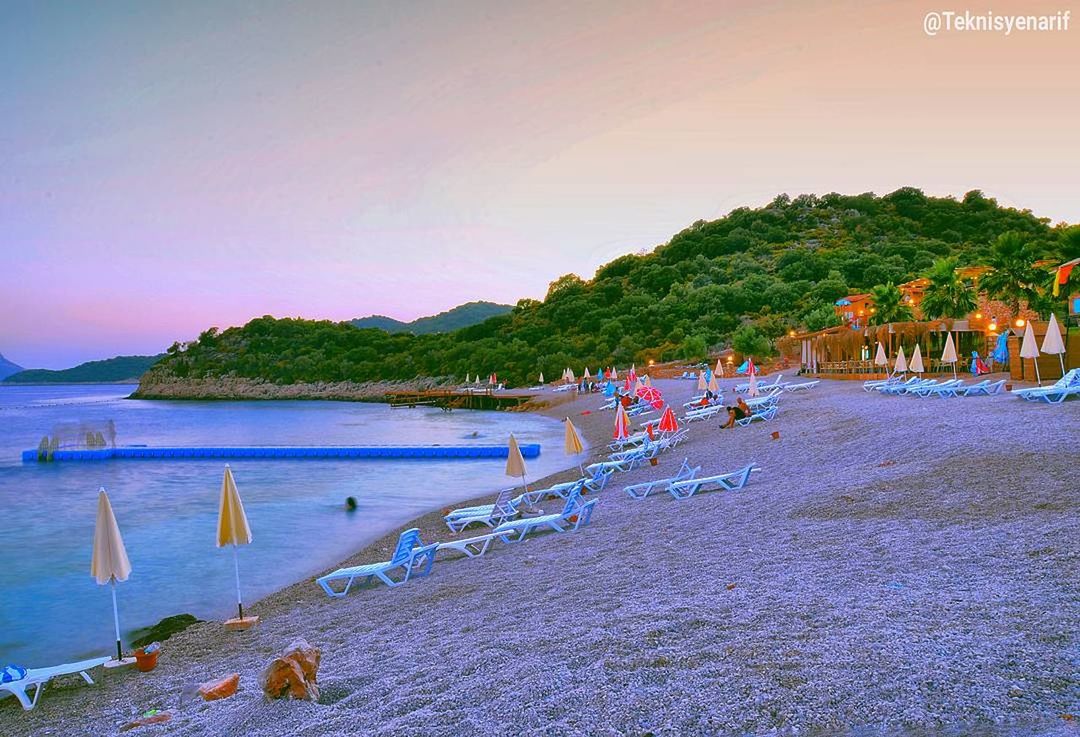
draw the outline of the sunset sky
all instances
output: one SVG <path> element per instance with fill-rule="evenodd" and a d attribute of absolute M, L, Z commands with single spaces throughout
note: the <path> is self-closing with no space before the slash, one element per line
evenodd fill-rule
<path fill-rule="evenodd" d="M 341 320 L 377 312 L 407 320 L 477 298 L 505 302 L 543 295 L 549 282 L 568 271 L 588 276 L 616 255 L 653 247 L 695 220 L 717 218 L 737 206 L 765 204 L 778 193 L 887 192 L 908 184 L 942 196 L 974 189 L 1056 221 L 1080 222 L 1080 15 L 1058 33 L 923 33 L 923 18 L 930 9 L 1029 14 L 1070 9 L 1069 3 L 1001 2 L 954 6 L 931 2 L 151 2 L 4 2 L 0 19 L 0 353 L 23 366 L 56 368 L 117 354 L 155 353 L 212 325 L 224 327 L 264 314 Z"/>

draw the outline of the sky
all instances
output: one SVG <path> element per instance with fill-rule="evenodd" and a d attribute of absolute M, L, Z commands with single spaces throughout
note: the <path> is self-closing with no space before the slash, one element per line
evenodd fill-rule
<path fill-rule="evenodd" d="M 211 326 L 238 325 L 263 314 L 339 320 L 377 313 L 408 320 L 475 299 L 512 303 L 523 297 L 542 298 L 550 281 L 570 271 L 589 278 L 598 266 L 621 254 L 653 248 L 696 220 L 719 218 L 737 206 L 761 206 L 780 193 L 886 193 L 904 185 L 955 197 L 973 189 L 1055 221 L 1080 222 L 1080 4 L 1067 32 L 924 32 L 928 11 L 1050 14 L 1071 8 L 1066 0 L 957 5 L 928 2 L 432 2 L 65 2 L 3 0 L 0 11 L 0 354 L 26 367 L 60 368 L 112 355 L 156 353 Z"/>

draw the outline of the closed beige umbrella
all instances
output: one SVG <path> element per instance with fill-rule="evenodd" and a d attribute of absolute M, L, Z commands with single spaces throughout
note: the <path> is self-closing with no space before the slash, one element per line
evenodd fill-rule
<path fill-rule="evenodd" d="M 525 463 L 518 444 L 513 434 L 511 432 L 509 440 L 508 454 L 505 472 L 507 476 L 516 477 L 521 478 L 526 491 L 527 491 L 527 485 L 525 481 L 526 471 Z"/>
<path fill-rule="evenodd" d="M 573 456 L 577 456 L 581 454 L 585 451 L 585 445 L 577 429 L 568 416 L 565 421 L 564 448 L 567 455 Z M 579 470 L 581 470 L 581 464 L 579 461 Z"/>
<path fill-rule="evenodd" d="M 253 538 L 230 466 L 226 465 L 221 489 L 217 535 L 217 547 L 233 546 L 238 609 L 238 618 L 227 622 L 228 626 L 241 629 L 245 628 L 258 621 L 257 617 L 244 618 L 240 585 L 237 546 L 250 544 Z"/>
<path fill-rule="evenodd" d="M 698 372 L 697 386 L 697 390 L 703 392 L 709 387 L 705 378 L 705 371 L 703 370 Z"/>
<path fill-rule="evenodd" d="M 99 585 L 109 584 L 111 588 L 116 640 L 117 656 L 115 661 L 111 661 L 114 665 L 129 664 L 135 659 L 123 659 L 116 593 L 116 582 L 127 580 L 131 572 L 131 566 L 106 490 L 101 488 L 99 493 L 91 562 L 91 574 Z"/>

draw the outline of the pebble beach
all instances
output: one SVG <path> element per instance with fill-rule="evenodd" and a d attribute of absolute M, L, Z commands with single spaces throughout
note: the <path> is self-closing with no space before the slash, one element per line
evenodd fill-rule
<path fill-rule="evenodd" d="M 74 677 L 54 680 L 34 711 L 24 713 L 14 699 L 0 699 L 0 735 L 111 735 L 149 709 L 170 710 L 171 721 L 131 731 L 136 735 L 797 735 L 1080 735 L 1080 400 L 1056 405 L 1026 403 L 1009 395 L 948 399 L 879 396 L 863 392 L 858 381 L 825 381 L 810 390 L 783 395 L 775 420 L 722 431 L 719 418 L 690 425 L 688 438 L 653 465 L 615 475 L 601 493 L 591 524 L 575 533 L 537 535 L 518 545 L 498 544 L 475 560 L 441 553 L 430 575 L 397 588 L 367 587 L 333 600 L 307 579 L 245 608 L 262 620 L 246 633 L 228 632 L 217 621 L 199 624 L 163 642 L 160 663 L 152 673 L 95 671 L 93 687 Z M 257 685 L 260 671 L 297 637 L 322 650 L 319 702 L 267 701 Z M 705 474 L 733 471 L 753 461 L 762 468 L 742 491 L 704 493 L 680 502 L 661 492 L 637 502 L 622 492 L 624 485 L 673 474 L 685 457 Z M 554 417 L 570 416 L 592 448 L 589 461 L 604 457 L 613 419 L 593 394 L 540 410 Z M 190 686 L 240 672 L 240 690 L 231 698 L 208 703 L 185 696 Z M 483 528 L 455 536 L 446 529 L 440 508 L 413 522 L 427 543 L 480 534 Z M 397 532 L 359 551 L 342 566 L 388 559 Z M 660 380 L 654 383 L 677 408 L 693 393 L 694 381 Z M 576 478 L 577 468 L 530 484 L 531 488 Z M 560 500 L 541 502 L 545 512 L 559 511 Z"/>

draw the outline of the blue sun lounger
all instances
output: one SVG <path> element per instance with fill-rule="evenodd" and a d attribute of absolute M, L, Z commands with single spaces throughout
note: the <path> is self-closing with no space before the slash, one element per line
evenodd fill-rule
<path fill-rule="evenodd" d="M 625 493 L 633 499 L 645 499 L 649 494 L 658 489 L 666 490 L 673 483 L 683 481 L 694 478 L 701 469 L 700 466 L 692 468 L 689 466 L 688 459 L 685 459 L 676 474 L 672 477 L 654 480 L 631 485 L 624 488 Z"/>
<path fill-rule="evenodd" d="M 579 493 L 573 493 L 566 501 L 562 511 L 558 514 L 554 514 L 523 518 L 506 523 L 496 528 L 493 534 L 506 543 L 520 542 L 531 532 L 540 528 L 549 528 L 557 532 L 564 532 L 570 529 L 575 531 L 590 523 L 593 509 L 599 500 L 595 499 L 582 503 Z M 570 521 L 570 517 L 577 517 L 574 521 Z"/>
<path fill-rule="evenodd" d="M 411 528 L 401 533 L 392 557 L 386 562 L 362 565 L 339 569 L 315 580 L 330 597 L 341 597 L 347 594 L 355 579 L 360 578 L 370 582 L 376 577 L 392 588 L 406 582 L 419 569 L 417 576 L 427 576 L 430 572 L 438 545 L 422 545 L 418 528 Z M 330 582 L 346 580 L 344 591 L 337 592 L 330 586 Z M 394 580 L 388 573 L 401 568 L 404 574 L 400 580 Z"/>
<path fill-rule="evenodd" d="M 752 472 L 761 471 L 752 463 L 737 471 L 713 476 L 690 479 L 671 483 L 667 490 L 677 499 L 681 500 L 686 499 L 701 491 L 724 490 L 738 490 L 743 488 L 748 481 Z"/>
<path fill-rule="evenodd" d="M 52 679 L 60 676 L 78 674 L 89 684 L 95 683 L 87 671 L 109 661 L 110 657 L 100 657 L 72 663 L 43 668 L 26 668 L 21 676 L 13 680 L 0 682 L 0 697 L 6 692 L 16 697 L 24 710 L 28 711 L 33 709 L 36 705 L 46 684 Z M 32 698 L 29 692 L 33 688 Z"/>

